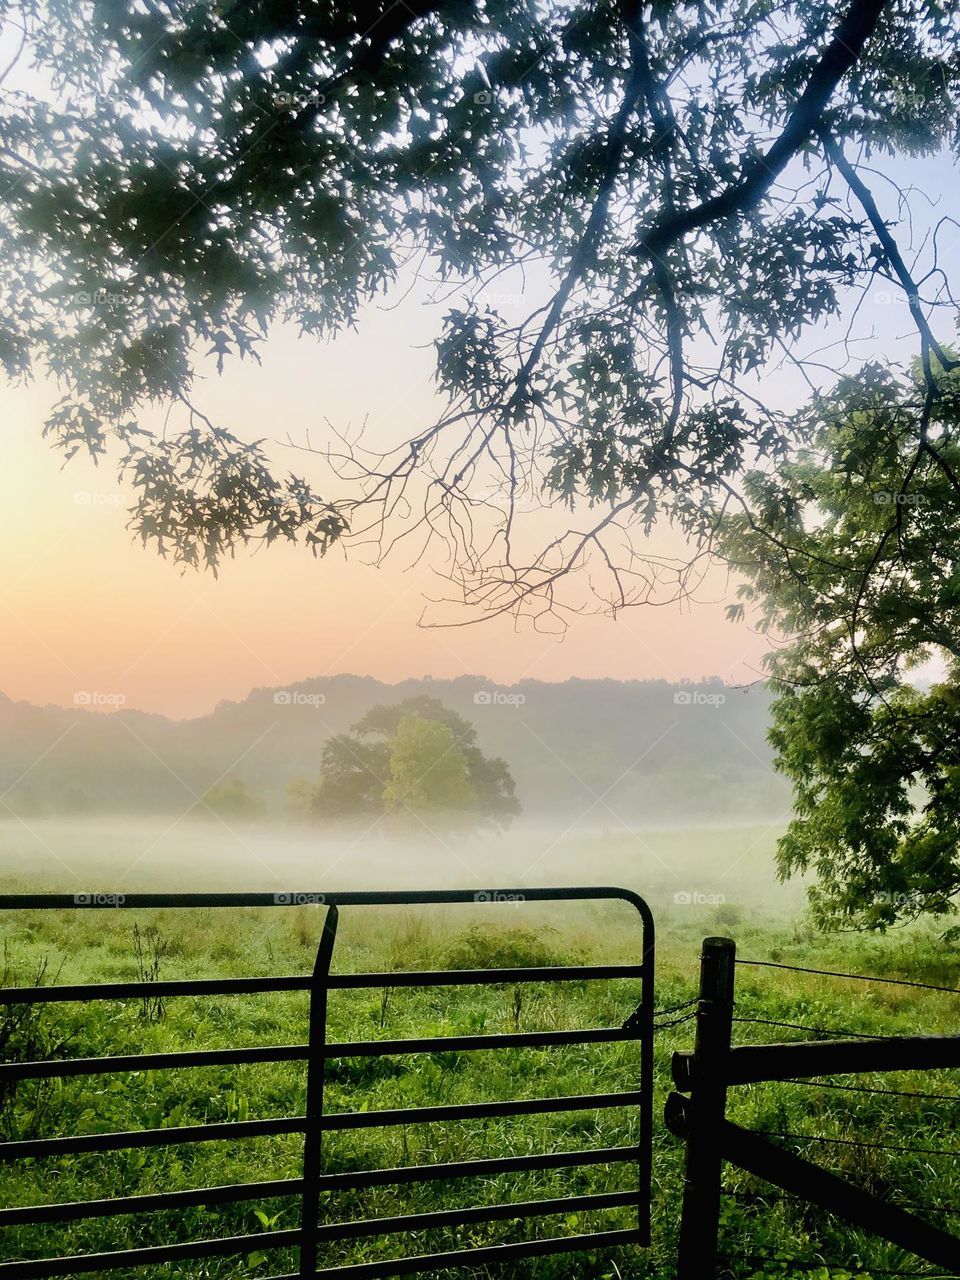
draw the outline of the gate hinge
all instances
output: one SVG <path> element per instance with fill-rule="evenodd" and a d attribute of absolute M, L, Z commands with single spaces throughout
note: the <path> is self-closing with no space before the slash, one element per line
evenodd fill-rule
<path fill-rule="evenodd" d="M 624 1031 L 636 1031 L 641 1029 L 642 1021 L 643 1006 L 641 1003 L 627 1018 L 621 1026 Z"/>
<path fill-rule="evenodd" d="M 668 1131 L 675 1136 L 683 1138 L 687 1137 L 688 1133 L 689 1099 L 678 1093 L 670 1093 L 666 1100 L 664 1112 L 664 1121 Z"/>

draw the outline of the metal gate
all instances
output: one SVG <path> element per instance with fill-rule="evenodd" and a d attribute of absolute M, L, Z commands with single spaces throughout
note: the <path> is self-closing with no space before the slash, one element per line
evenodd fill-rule
<path fill-rule="evenodd" d="M 0 1263 L 0 1278 L 63 1276 L 292 1247 L 299 1251 L 299 1270 L 269 1280 L 303 1280 L 307 1277 L 371 1278 L 504 1262 L 542 1255 L 649 1244 L 652 1141 L 654 926 L 649 906 L 632 891 L 613 887 L 384 892 L 254 894 L 0 895 L 0 910 L 285 907 L 316 903 L 327 911 L 311 975 L 0 988 L 0 1006 L 71 1002 L 304 991 L 309 993 L 308 1037 L 303 1044 L 7 1063 L 0 1065 L 0 1085 L 14 1086 L 19 1080 L 264 1062 L 303 1062 L 307 1071 L 305 1115 L 0 1142 L 0 1161 L 51 1160 L 59 1156 L 294 1133 L 303 1134 L 302 1177 L 86 1201 L 0 1208 L 0 1228 L 60 1223 L 282 1197 L 296 1198 L 301 1209 L 297 1228 L 88 1254 Z M 641 925 L 637 964 L 337 974 L 331 970 L 340 911 L 368 906 L 620 900 L 636 909 Z M 637 1088 L 623 1092 L 494 1101 L 376 1111 L 330 1112 L 324 1109 L 325 1066 L 330 1060 L 425 1053 L 555 1047 L 621 1041 L 637 1042 Z M 347 989 L 436 987 L 637 978 L 641 999 L 621 1025 L 593 1028 L 340 1043 L 327 1040 L 327 993 Z M 638 1117 L 639 1135 L 635 1145 L 341 1172 L 324 1171 L 323 1134 L 380 1127 L 601 1109 L 632 1108 Z M 360 1221 L 318 1223 L 320 1199 L 327 1192 L 616 1163 L 631 1164 L 636 1172 L 636 1189 L 418 1213 Z M 325 1243 L 476 1224 L 625 1207 L 635 1207 L 636 1226 L 326 1267 L 320 1254 Z"/>

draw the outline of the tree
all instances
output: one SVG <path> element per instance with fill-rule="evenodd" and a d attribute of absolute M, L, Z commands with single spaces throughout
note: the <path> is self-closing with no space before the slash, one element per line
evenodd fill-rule
<path fill-rule="evenodd" d="M 288 813 L 294 818 L 303 819 L 308 817 L 312 810 L 314 786 L 310 779 L 302 776 L 290 781 L 285 789 L 286 804 Z"/>
<path fill-rule="evenodd" d="M 840 385 L 804 415 L 809 447 L 778 476 L 757 473 L 748 479 L 752 514 L 730 516 L 724 531 L 725 550 L 749 580 L 742 597 L 759 605 L 764 628 L 784 634 L 770 661 L 775 698 L 772 735 L 779 766 L 794 784 L 796 815 L 778 846 L 782 874 L 815 869 L 819 879 L 812 898 L 823 921 L 883 928 L 898 920 L 955 912 L 960 898 L 960 504 L 956 481 L 960 466 L 960 382 L 956 374 L 940 379 L 940 395 L 930 404 L 922 368 L 909 381 L 877 366 Z M 932 684 L 918 685 L 915 668 L 930 660 L 938 672 Z"/>
<path fill-rule="evenodd" d="M 389 772 L 389 745 L 387 741 L 365 742 L 355 726 L 353 733 L 333 735 L 325 744 L 322 755 L 320 781 L 313 793 L 312 809 L 315 814 L 329 818 L 338 819 L 381 814 L 383 792 Z"/>
<path fill-rule="evenodd" d="M 336 819 L 401 812 L 416 813 L 439 809 L 466 816 L 475 824 L 505 827 L 519 811 L 513 779 L 504 760 L 487 757 L 477 745 L 475 728 L 436 699 L 423 695 L 389 706 L 375 706 L 354 725 L 348 734 L 334 735 L 324 747 L 320 781 L 313 794 L 312 810 L 319 816 Z"/>
<path fill-rule="evenodd" d="M 576 571 L 609 611 L 689 594 L 732 509 L 761 531 L 767 519 L 743 470 L 793 466 L 803 424 L 776 399 L 778 363 L 795 369 L 817 395 L 842 372 L 868 392 L 889 340 L 856 323 L 864 299 L 890 289 L 902 301 L 922 370 L 922 398 L 895 378 L 899 418 L 909 426 L 896 493 L 915 478 L 914 457 L 960 489 L 945 443 L 928 432 L 957 364 L 938 335 L 941 308 L 956 310 L 941 250 L 950 219 L 935 220 L 913 254 L 911 196 L 882 171 L 894 156 L 950 158 L 960 150 L 958 14 L 937 0 L 689 4 L 578 0 L 558 7 L 519 0 L 377 0 L 372 6 L 322 6 L 315 0 L 48 0 L 19 0 L 0 9 L 34 74 L 3 98 L 0 358 L 11 378 L 48 368 L 65 386 L 45 430 L 66 455 L 113 456 L 136 495 L 131 522 L 140 538 L 185 564 L 215 566 L 248 539 L 303 539 L 317 554 L 344 540 L 381 558 L 398 545 L 438 557 L 449 601 L 479 615 L 530 615 L 543 627 L 583 604 L 569 578 Z M 278 476 L 264 442 L 245 441 L 204 414 L 196 389 L 197 355 L 255 358 L 264 334 L 280 320 L 323 338 L 353 323 L 372 298 L 430 278 L 447 307 L 436 344 L 440 416 L 384 455 L 335 425 L 313 449 L 330 470 L 323 495 L 301 475 Z M 687 535 L 689 555 L 675 564 L 644 555 L 638 537 L 666 518 Z M 544 541 L 522 518 L 528 496 L 558 509 L 559 528 Z M 163 434 L 149 434 L 141 417 L 155 403 L 172 410 Z M 863 550 L 865 577 L 885 562 L 890 534 Z M 797 566 L 791 548 L 770 542 L 785 574 Z M 835 333 L 826 362 L 803 344 Z"/>
<path fill-rule="evenodd" d="M 242 821 L 258 819 L 265 816 L 267 807 L 265 801 L 248 787 L 241 779 L 234 778 L 214 784 L 206 790 L 191 810 L 192 816 L 220 818 L 227 821 Z"/>
<path fill-rule="evenodd" d="M 383 792 L 383 802 L 388 812 L 395 815 L 409 814 L 415 816 L 434 813 L 449 817 L 459 814 L 467 814 L 476 809 L 477 798 L 469 780 L 467 760 L 449 727 L 441 722 L 413 715 L 405 717 L 399 722 L 390 745 L 390 775 Z"/>
<path fill-rule="evenodd" d="M 917 286 L 869 188 L 876 157 L 931 154 L 958 146 L 956 13 L 933 0 L 688 5 L 582 0 L 558 7 L 517 0 L 379 0 L 371 6 L 322 6 L 315 0 L 47 0 L 10 0 L 1 14 L 22 45 L 3 104 L 0 358 L 14 379 L 48 367 L 65 387 L 45 429 L 61 450 L 114 457 L 136 494 L 131 523 L 140 537 L 183 563 L 215 565 L 247 539 L 302 538 L 318 553 L 345 537 L 385 554 L 393 545 L 441 546 L 452 598 L 482 613 L 563 613 L 560 579 L 589 565 L 595 590 L 610 609 L 685 592 L 747 458 L 782 459 L 792 445 L 788 421 L 754 376 L 782 357 L 817 378 L 798 341 L 854 307 L 879 278 L 904 292 L 924 352 L 937 351 L 930 309 L 951 296 L 941 271 Z M 427 275 L 441 281 L 448 304 L 436 350 L 442 415 L 384 458 L 337 436 L 317 447 L 334 469 L 324 496 L 302 477 L 277 475 L 266 448 L 205 417 L 194 384 L 198 355 L 254 357 L 268 327 L 282 320 L 311 335 L 332 336 L 389 288 Z M 631 539 L 661 516 L 676 522 L 693 541 L 689 565 L 645 560 Z M 567 528 L 539 547 L 523 534 L 519 500 L 528 492 L 558 505 Z M 147 432 L 141 413 L 158 402 L 173 411 L 163 436 Z M 522 310 L 496 295 L 516 287 Z"/>

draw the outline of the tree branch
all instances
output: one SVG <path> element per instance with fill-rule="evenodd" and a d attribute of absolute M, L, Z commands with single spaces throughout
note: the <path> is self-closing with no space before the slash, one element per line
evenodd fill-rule
<path fill-rule="evenodd" d="M 818 130 L 827 157 L 841 174 L 865 211 L 876 236 L 905 292 L 910 312 L 918 330 L 946 371 L 960 367 L 960 361 L 951 358 L 935 338 L 920 307 L 918 286 L 904 262 L 896 242 L 882 217 L 870 190 L 863 182 L 827 129 L 821 126 Z"/>
<path fill-rule="evenodd" d="M 630 252 L 656 257 L 691 232 L 726 217 L 743 212 L 757 204 L 790 160 L 818 127 L 823 113 L 841 79 L 857 61 L 885 6 L 885 0 L 855 0 L 813 70 L 805 88 L 780 135 L 765 154 L 746 164 L 744 177 L 718 195 L 698 205 L 661 219 L 634 247 Z"/>
<path fill-rule="evenodd" d="M 625 151 L 629 121 L 643 90 L 643 76 L 640 68 L 635 65 L 626 85 L 620 106 L 610 125 L 605 159 L 596 197 L 590 212 L 581 240 L 572 257 L 566 274 L 555 294 L 543 325 L 530 351 L 518 372 L 514 388 L 504 412 L 505 420 L 524 394 L 532 371 L 538 362 L 549 337 L 559 323 L 571 293 L 591 260 L 607 220 L 609 204 Z M 633 23 L 637 21 L 641 6 L 635 0 L 622 14 L 629 36 Z"/>

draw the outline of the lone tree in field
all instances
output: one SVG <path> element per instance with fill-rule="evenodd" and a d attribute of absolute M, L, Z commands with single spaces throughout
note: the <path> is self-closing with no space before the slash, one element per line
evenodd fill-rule
<path fill-rule="evenodd" d="M 432 817 L 474 826 L 506 827 L 519 812 L 512 776 L 503 759 L 486 757 L 476 744 L 476 731 L 467 721 L 430 696 L 416 696 L 391 706 L 375 706 L 346 734 L 334 735 L 324 747 L 320 780 L 312 795 L 311 808 L 314 815 L 337 819 L 386 816 L 407 817 L 417 824 Z"/>
<path fill-rule="evenodd" d="M 451 729 L 438 721 L 409 715 L 400 721 L 390 743 L 389 778 L 383 792 L 383 801 L 388 813 L 399 815 L 409 812 L 415 818 L 424 813 L 438 813 L 452 816 L 469 812 L 477 807 L 477 797 L 470 781 L 467 761 Z"/>
<path fill-rule="evenodd" d="M 783 398 L 781 368 L 818 395 L 840 374 L 865 391 L 891 340 L 858 320 L 868 299 L 901 302 L 897 331 L 912 333 L 922 392 L 893 378 L 890 392 L 905 427 L 891 488 L 906 495 L 928 462 L 947 483 L 945 528 L 952 527 L 960 486 L 939 427 L 954 315 L 946 249 L 955 225 L 896 188 L 897 156 L 934 158 L 936 176 L 960 148 L 958 12 L 933 0 L 689 4 L 573 0 L 562 6 L 518 0 L 415 0 L 350 7 L 309 0 L 20 0 L 0 8 L 13 57 L 3 77 L 0 358 L 13 379 L 49 369 L 64 387 L 45 429 L 56 447 L 115 461 L 135 495 L 131 525 L 142 539 L 183 564 L 213 566 L 247 540 L 302 539 L 318 553 L 343 540 L 386 555 L 398 541 L 437 562 L 467 619 L 507 613 L 547 625 L 583 603 L 575 572 L 609 611 L 688 594 L 727 517 L 739 512 L 786 574 L 812 572 L 770 528 L 761 491 L 742 477 L 794 466 L 806 423 Z M 329 466 L 324 485 L 277 472 L 267 448 L 208 418 L 194 373 L 197 356 L 254 357 L 272 323 L 326 338 L 354 322 L 365 303 L 430 277 L 444 308 L 436 345 L 440 416 L 384 455 L 334 423 L 310 464 Z M 900 502 L 883 525 L 848 526 L 866 592 L 895 535 L 906 555 L 916 510 Z M 643 554 L 642 536 L 656 520 L 673 522 L 689 539 L 690 558 L 676 565 Z M 856 636 L 861 593 L 841 591 L 830 600 Z M 556 533 L 524 518 L 530 500 L 555 507 Z M 170 409 L 163 435 L 145 430 L 145 407 Z"/>

